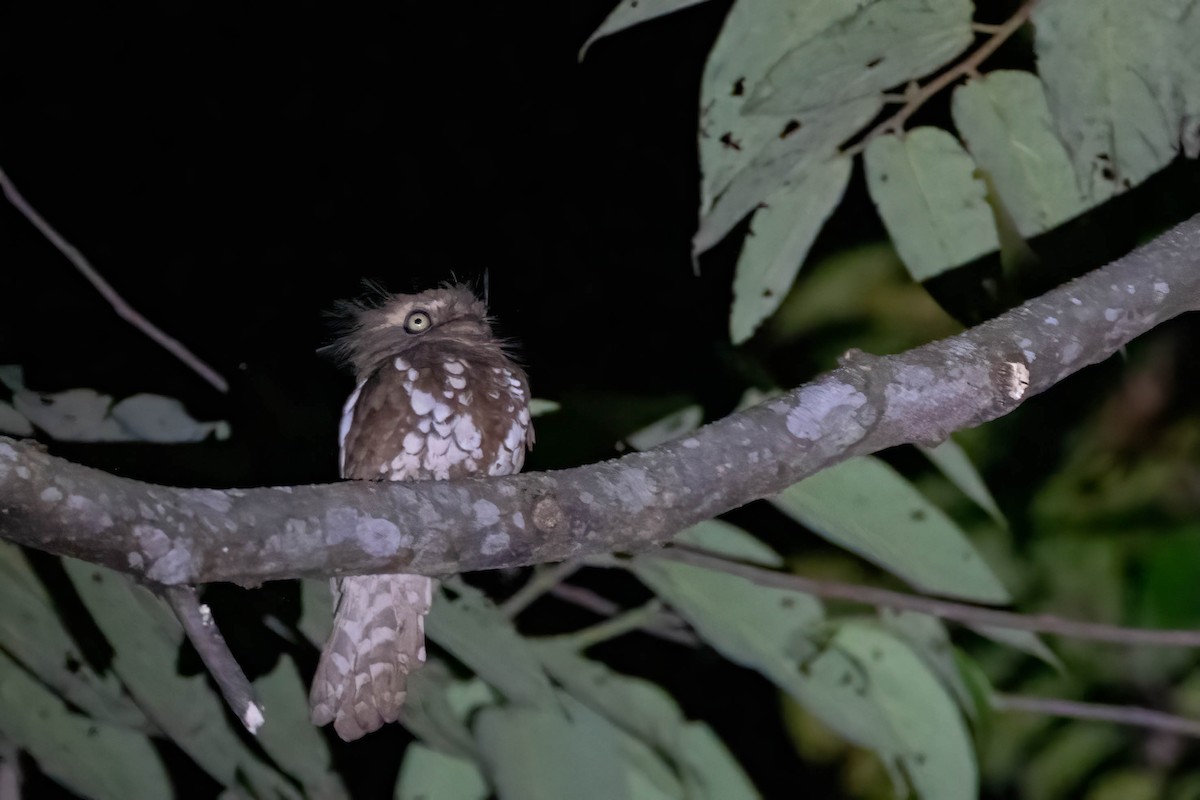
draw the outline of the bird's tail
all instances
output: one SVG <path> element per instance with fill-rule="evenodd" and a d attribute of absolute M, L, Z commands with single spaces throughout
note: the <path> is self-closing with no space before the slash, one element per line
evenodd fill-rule
<path fill-rule="evenodd" d="M 408 676 L 425 661 L 424 618 L 430 608 L 435 581 L 425 576 L 395 574 L 352 577 L 335 580 L 336 607 L 332 631 L 323 649 L 310 692 L 311 719 L 316 726 L 333 722 L 335 730 L 343 740 L 352 741 L 398 718 L 406 697 Z"/>

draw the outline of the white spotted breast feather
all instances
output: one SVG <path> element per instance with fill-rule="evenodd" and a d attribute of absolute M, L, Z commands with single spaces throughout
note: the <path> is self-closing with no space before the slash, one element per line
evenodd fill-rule
<path fill-rule="evenodd" d="M 492 359 L 476 361 L 466 354 L 444 355 L 419 350 L 394 358 L 361 383 L 346 405 L 341 428 L 342 475 L 346 478 L 374 480 L 445 480 L 477 475 L 504 475 L 519 472 L 534 438 L 528 406 L 528 384 L 522 371 L 512 363 L 498 364 Z"/>
<path fill-rule="evenodd" d="M 413 296 L 396 296 L 391 304 L 363 313 L 367 319 L 347 351 L 361 381 L 346 402 L 339 430 L 340 468 L 343 478 L 365 480 L 447 480 L 477 475 L 506 475 L 519 471 L 534 440 L 528 405 L 529 393 L 526 375 L 506 355 L 490 333 L 482 307 L 466 290 L 450 289 Z M 415 574 L 349 577 L 333 582 L 336 601 L 334 629 L 324 648 L 309 696 L 315 724 L 331 723 L 342 738 L 351 740 L 399 718 L 407 691 L 407 676 L 425 660 L 424 626 L 436 581 Z M 412 314 L 423 315 L 421 331 L 442 331 L 441 335 L 407 339 L 398 326 L 402 320 L 407 331 Z"/>

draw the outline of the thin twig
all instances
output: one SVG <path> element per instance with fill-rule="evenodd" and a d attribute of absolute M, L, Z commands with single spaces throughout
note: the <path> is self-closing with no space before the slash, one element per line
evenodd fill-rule
<path fill-rule="evenodd" d="M 602 617 L 615 617 L 623 611 L 619 605 L 588 589 L 570 584 L 560 583 L 549 590 L 550 594 L 560 599 L 586 609 Z M 694 647 L 701 645 L 700 639 L 685 627 L 686 623 L 674 613 L 663 610 L 642 627 L 644 633 L 685 646 Z"/>
<path fill-rule="evenodd" d="M 1126 645 L 1178 647 L 1200 647 L 1200 630 L 1144 629 L 1078 621 L 1047 614 L 1021 614 L 850 583 L 809 578 L 768 569 L 725 558 L 713 552 L 687 546 L 677 545 L 646 557 L 662 558 L 737 575 L 762 586 L 798 591 L 826 598 L 839 599 L 871 606 L 914 611 L 964 623 L 1039 632 L 1086 640 L 1111 642 Z"/>
<path fill-rule="evenodd" d="M 264 722 L 263 708 L 256 700 L 252 686 L 241 669 L 212 618 L 209 608 L 200 603 L 195 588 L 191 586 L 162 587 L 162 593 L 175 613 L 188 637 L 216 682 L 225 700 L 249 732 L 255 735 Z"/>
<path fill-rule="evenodd" d="M 910 117 L 934 96 L 963 77 L 979 75 L 979 66 L 989 57 L 1008 39 L 1027 22 L 1038 0 L 1026 0 L 1010 19 L 997 26 L 974 26 L 975 30 L 991 32 L 991 37 L 961 61 L 935 78 L 919 90 L 906 93 L 906 103 L 896 113 L 876 126 L 860 141 L 843 151 L 844 155 L 852 157 L 863 151 L 870 142 L 882 135 L 901 131 Z"/>
<path fill-rule="evenodd" d="M 992 697 L 991 704 L 994 709 L 1005 712 L 1026 712 L 1074 719 L 1102 721 L 1147 728 L 1179 735 L 1200 738 L 1200 721 L 1151 709 L 1129 706 L 1116 706 L 1082 702 L 1056 698 L 1046 698 L 998 694 Z"/>
<path fill-rule="evenodd" d="M 515 617 L 544 594 L 552 589 L 581 568 L 581 563 L 571 561 L 538 568 L 527 582 L 510 597 L 500 605 L 500 610 L 509 618 Z"/>
<path fill-rule="evenodd" d="M 662 624 L 665 612 L 660 601 L 652 600 L 644 605 L 612 617 L 594 625 L 557 638 L 570 643 L 574 649 L 583 650 L 600 643 L 628 633 L 640 630 L 648 633 L 653 628 L 659 628 Z"/>
<path fill-rule="evenodd" d="M 101 275 L 78 249 L 64 239 L 25 199 L 16 188 L 4 171 L 0 167 L 0 188 L 11 204 L 61 252 L 109 303 L 117 314 L 172 354 L 221 392 L 228 392 L 228 383 L 221 375 L 195 355 L 181 343 L 161 330 L 129 305 Z"/>
<path fill-rule="evenodd" d="M 600 616 L 613 616 L 621 612 L 621 607 L 616 603 L 586 588 L 571 584 L 561 584 L 550 589 L 550 594 L 560 599 L 590 611 Z"/>

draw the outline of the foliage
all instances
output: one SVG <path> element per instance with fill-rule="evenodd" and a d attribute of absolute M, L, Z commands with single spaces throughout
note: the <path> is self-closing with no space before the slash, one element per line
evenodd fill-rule
<path fill-rule="evenodd" d="M 1014 9 L 1009 28 L 974 30 L 993 9 L 964 0 L 735 0 L 701 78 L 699 149 L 703 188 L 694 257 L 742 237 L 732 284 L 729 337 L 743 348 L 747 373 L 767 373 L 758 356 L 803 341 L 821 365 L 846 346 L 899 350 L 955 327 L 911 281 L 934 281 L 1037 240 L 1149 179 L 1178 154 L 1198 155 L 1200 9 L 1181 0 L 1041 0 L 1019 69 L 982 70 L 981 50 L 1017 32 L 1030 6 Z M 640 555 L 591 565 L 586 571 L 640 586 L 654 598 L 590 627 L 535 634 L 463 579 L 447 582 L 428 623 L 438 657 L 415 680 L 405 722 L 421 740 L 406 748 L 394 789 L 397 798 L 576 797 L 579 785 L 604 798 L 754 798 L 774 788 L 755 784 L 717 725 L 692 717 L 670 688 L 608 666 L 598 654 L 611 638 L 637 631 L 678 630 L 777 688 L 793 746 L 807 762 L 829 764 L 845 796 L 951 800 L 1016 789 L 1025 797 L 1187 797 L 1200 778 L 1179 768 L 1186 745 L 1172 738 L 1167 754 L 1131 755 L 1126 731 L 993 711 L 991 690 L 1162 703 L 1194 715 L 1200 707 L 1200 671 L 1190 653 L 1119 651 L 1068 641 L 1052 649 L 1031 633 L 976 626 L 979 637 L 957 637 L 936 617 L 880 610 L 874 614 L 711 570 Z M 1143 386 L 1161 389 L 1178 352 L 1136 354 L 1108 401 L 1063 425 L 1081 425 L 1065 459 L 1026 465 L 1020 490 L 988 478 L 1014 459 L 1012 431 L 1027 423 L 1006 421 L 927 451 L 851 460 L 792 487 L 736 521 L 710 521 L 681 534 L 679 543 L 794 573 L 876 582 L 983 604 L 1008 604 L 1092 620 L 1160 627 L 1195 626 L 1200 532 L 1193 523 L 1197 418 L 1142 407 L 1140 436 L 1127 434 Z M 28 753 L 44 774 L 79 795 L 105 798 L 164 797 L 173 790 L 163 742 L 232 797 L 349 797 L 331 742 L 307 724 L 303 667 L 286 651 L 255 681 L 269 719 L 256 741 L 248 737 L 204 677 L 177 670 L 182 634 L 158 600 L 123 577 L 77 561 L 65 564 L 68 586 L 113 651 L 107 664 L 89 656 L 28 555 L 0 542 L 0 736 Z M 169 398 L 120 401 L 87 389 L 40 398 L 7 369 L 0 424 L 20 434 L 38 428 L 56 440 L 189 441 L 230 434 L 225 423 L 198 423 Z M 588 412 L 618 431 L 625 447 L 648 448 L 700 425 L 710 409 L 664 397 L 624 399 L 620 409 Z M 860 178 L 895 248 L 841 243 L 799 273 Z M 330 600 L 322 582 L 304 582 L 299 621 L 268 621 L 301 650 L 323 638 Z M 622 1 L 586 44 L 698 3 L 693 0 Z M 945 116 L 904 133 L 908 117 L 939 99 Z M 572 412 L 566 402 L 543 407 L 548 415 Z"/>

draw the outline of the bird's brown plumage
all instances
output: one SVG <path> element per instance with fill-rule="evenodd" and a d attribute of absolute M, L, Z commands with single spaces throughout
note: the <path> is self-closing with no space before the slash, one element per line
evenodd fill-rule
<path fill-rule="evenodd" d="M 528 406 L 529 390 L 525 374 L 505 353 L 502 342 L 494 337 L 484 306 L 467 288 L 449 287 L 411 295 L 393 295 L 378 307 L 357 309 L 352 330 L 338 347 L 354 368 L 359 383 L 345 405 L 340 432 L 342 477 L 363 480 L 444 480 L 479 475 L 502 475 L 519 471 L 533 439 Z M 432 579 L 414 575 L 380 575 L 335 579 L 335 626 L 324 647 L 310 694 L 311 718 L 318 726 L 331 722 L 342 739 L 352 740 L 398 718 L 406 696 L 408 676 L 425 660 L 424 623 L 436 584 Z"/>

